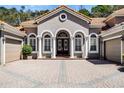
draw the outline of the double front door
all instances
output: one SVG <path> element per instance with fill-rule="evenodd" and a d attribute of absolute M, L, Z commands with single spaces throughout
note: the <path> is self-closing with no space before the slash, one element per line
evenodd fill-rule
<path fill-rule="evenodd" d="M 64 39 L 66 38 L 60 38 L 58 39 L 57 40 L 57 55 L 60 56 L 69 56 L 69 39 L 68 38 Z"/>

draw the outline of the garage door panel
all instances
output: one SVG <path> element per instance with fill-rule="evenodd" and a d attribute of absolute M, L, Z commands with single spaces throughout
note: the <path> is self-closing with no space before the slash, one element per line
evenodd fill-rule
<path fill-rule="evenodd" d="M 106 41 L 106 58 L 109 60 L 119 62 L 121 61 L 121 39 L 114 39 L 112 40 Z"/>
<path fill-rule="evenodd" d="M 13 40 L 7 39 L 6 42 L 6 50 L 5 48 L 6 56 L 6 62 L 10 62 L 15 60 L 19 60 L 20 59 L 21 47 L 21 42 Z"/>

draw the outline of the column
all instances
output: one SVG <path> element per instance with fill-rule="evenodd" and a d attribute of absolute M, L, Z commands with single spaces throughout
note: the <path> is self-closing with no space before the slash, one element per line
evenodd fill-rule
<path fill-rule="evenodd" d="M 41 52 L 42 40 L 41 39 L 43 38 L 39 37 L 39 47 L 38 45 L 39 49 L 38 54 L 38 58 L 42 58 L 42 50 Z"/>
<path fill-rule="evenodd" d="M 53 48 L 52 52 L 53 50 L 52 54 L 52 58 L 56 58 L 56 39 L 57 38 L 53 37 Z"/>
<path fill-rule="evenodd" d="M 123 59 L 124 61 L 123 56 L 123 36 L 121 39 L 121 64 L 123 64 Z"/>
<path fill-rule="evenodd" d="M 70 56 L 71 54 L 70 58 L 74 58 L 74 38 L 72 36 L 70 40 L 71 41 L 70 52 L 71 53 Z"/>
<path fill-rule="evenodd" d="M 4 37 L 1 37 L 1 65 L 5 65 L 5 42 L 6 44 L 5 39 Z"/>
<path fill-rule="evenodd" d="M 85 39 L 85 45 L 86 50 L 85 53 L 86 51 L 85 56 L 84 58 L 88 58 L 88 36 L 86 36 Z"/>

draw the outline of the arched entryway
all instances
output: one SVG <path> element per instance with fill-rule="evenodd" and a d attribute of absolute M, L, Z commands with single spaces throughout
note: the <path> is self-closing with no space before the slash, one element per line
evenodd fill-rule
<path fill-rule="evenodd" d="M 70 56 L 70 47 L 69 49 L 70 45 L 70 36 L 68 32 L 64 30 L 62 30 L 58 32 L 56 36 L 56 49 L 57 51 L 56 52 L 57 56 Z"/>

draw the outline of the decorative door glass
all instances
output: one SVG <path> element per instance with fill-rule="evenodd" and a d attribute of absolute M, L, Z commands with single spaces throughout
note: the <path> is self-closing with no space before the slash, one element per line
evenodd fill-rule
<path fill-rule="evenodd" d="M 68 49 L 68 40 L 64 40 L 64 51 L 67 51 Z"/>
<path fill-rule="evenodd" d="M 61 51 L 62 49 L 62 40 L 58 40 L 58 51 Z"/>

